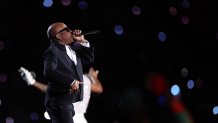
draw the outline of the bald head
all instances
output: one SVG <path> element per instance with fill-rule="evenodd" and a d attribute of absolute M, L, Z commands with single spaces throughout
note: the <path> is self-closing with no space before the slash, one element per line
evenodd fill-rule
<path fill-rule="evenodd" d="M 62 22 L 57 22 L 52 24 L 48 27 L 47 31 L 47 35 L 50 40 L 54 39 L 56 34 L 62 29 L 64 29 L 62 28 L 67 26 Z"/>

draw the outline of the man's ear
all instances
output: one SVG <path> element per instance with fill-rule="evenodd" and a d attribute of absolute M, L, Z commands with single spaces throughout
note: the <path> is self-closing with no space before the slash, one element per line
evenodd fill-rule
<path fill-rule="evenodd" d="M 61 35 L 62 34 L 58 33 L 54 36 L 59 40 L 61 40 Z"/>

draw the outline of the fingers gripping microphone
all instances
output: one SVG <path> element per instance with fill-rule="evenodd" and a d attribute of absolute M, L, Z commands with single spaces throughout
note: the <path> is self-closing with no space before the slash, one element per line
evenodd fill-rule
<path fill-rule="evenodd" d="M 83 32 L 82 30 L 81 35 L 88 35 L 100 33 L 100 30 L 93 30 L 91 31 L 85 31 Z"/>

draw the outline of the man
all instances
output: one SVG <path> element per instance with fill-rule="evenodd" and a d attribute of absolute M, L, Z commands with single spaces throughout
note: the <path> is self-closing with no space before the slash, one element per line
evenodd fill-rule
<path fill-rule="evenodd" d="M 82 64 L 88 64 L 94 61 L 94 47 L 83 37 L 85 36 L 81 34 L 81 30 L 70 30 L 67 25 L 61 22 L 57 22 L 52 24 L 48 27 L 47 33 L 49 40 L 50 38 L 51 43 L 48 49 L 44 53 L 44 75 L 48 82 L 48 87 L 46 91 L 45 103 L 45 107 L 53 123 L 74 123 L 72 116 L 75 114 L 74 109 L 72 103 L 79 102 L 77 101 L 82 101 L 83 97 L 83 69 Z"/>
<path fill-rule="evenodd" d="M 103 92 L 103 88 L 99 79 L 98 78 L 98 71 L 93 69 L 92 66 L 89 70 L 88 74 L 84 74 L 83 76 L 84 84 L 84 92 L 83 101 L 80 101 L 73 104 L 74 105 L 75 115 L 73 118 L 74 122 L 77 123 L 88 123 L 84 115 L 86 112 L 89 102 L 91 94 L 91 92 L 98 93 L 96 94 L 100 94 Z M 22 67 L 19 70 L 19 71 L 21 74 L 22 79 L 26 82 L 27 82 L 28 85 L 33 86 L 39 90 L 46 93 L 47 87 L 48 86 L 40 82 L 36 81 L 32 74 L 26 69 Z"/>

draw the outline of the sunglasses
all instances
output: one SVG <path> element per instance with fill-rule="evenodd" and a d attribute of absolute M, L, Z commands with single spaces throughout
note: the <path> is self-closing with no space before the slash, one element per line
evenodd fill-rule
<path fill-rule="evenodd" d="M 64 28 L 58 32 L 56 33 L 60 33 L 64 31 L 70 32 L 71 30 L 67 27 Z"/>

